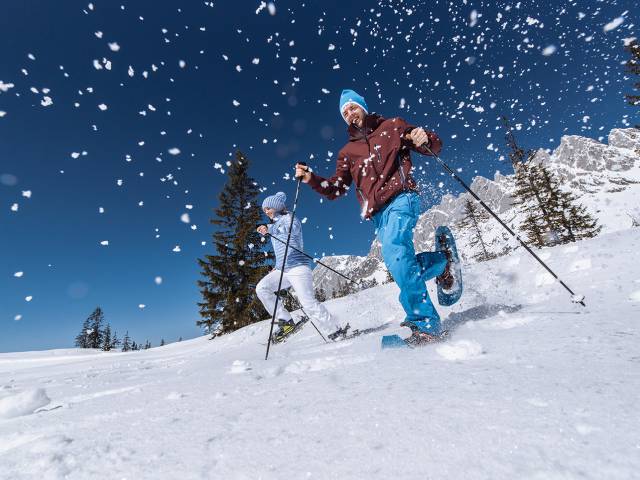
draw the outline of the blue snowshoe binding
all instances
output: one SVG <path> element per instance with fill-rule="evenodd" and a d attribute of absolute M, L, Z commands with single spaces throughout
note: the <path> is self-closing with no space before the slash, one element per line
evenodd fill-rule
<path fill-rule="evenodd" d="M 412 333 L 408 338 L 404 339 L 397 335 L 393 335 L 383 336 L 382 341 L 382 349 L 391 348 L 413 348 L 435 343 L 441 342 L 447 339 L 449 331 L 445 330 L 438 334 L 433 333 L 428 331 L 426 326 L 428 322 L 426 321 L 404 321 L 399 325 L 411 328 Z"/>

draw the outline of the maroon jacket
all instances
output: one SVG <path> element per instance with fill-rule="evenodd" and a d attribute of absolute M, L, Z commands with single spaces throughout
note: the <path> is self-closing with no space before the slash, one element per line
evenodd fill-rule
<path fill-rule="evenodd" d="M 375 114 L 365 116 L 363 129 L 352 125 L 348 127 L 349 141 L 338 153 L 335 173 L 329 180 L 312 173 L 309 184 L 313 189 L 332 200 L 344 195 L 354 181 L 358 199 L 361 206 L 361 218 L 369 219 L 399 193 L 408 190 L 417 190 L 417 185 L 411 175 L 412 164 L 410 156 L 410 149 L 425 155 L 430 155 L 423 147 L 416 147 L 405 135 L 415 128 L 399 117 L 387 119 Z M 441 151 L 442 142 L 436 134 L 428 131 L 429 147 L 436 155 Z"/>

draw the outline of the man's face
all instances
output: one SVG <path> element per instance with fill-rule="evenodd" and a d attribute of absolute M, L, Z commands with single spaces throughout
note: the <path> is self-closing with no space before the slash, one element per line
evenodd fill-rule
<path fill-rule="evenodd" d="M 344 108 L 342 114 L 343 118 L 349 125 L 354 124 L 361 129 L 364 121 L 365 114 L 364 110 L 358 105 L 354 103 L 348 103 Z"/>
<path fill-rule="evenodd" d="M 271 208 L 265 208 L 267 207 L 263 208 L 264 213 L 271 219 L 273 219 L 274 216 L 276 212 L 275 213 L 275 209 Z"/>

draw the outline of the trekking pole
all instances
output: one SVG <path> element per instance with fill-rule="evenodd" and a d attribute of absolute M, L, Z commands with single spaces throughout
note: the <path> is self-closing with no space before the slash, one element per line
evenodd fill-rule
<path fill-rule="evenodd" d="M 289 248 L 290 248 L 298 252 L 312 260 L 313 262 L 318 264 L 337 274 L 344 278 L 348 281 L 352 283 L 361 283 L 358 281 L 354 280 L 330 267 L 314 257 L 299 249 L 290 245 Z M 274 236 L 269 233 L 265 234 L 281 243 L 286 243 L 279 238 Z"/>
<path fill-rule="evenodd" d="M 421 145 L 438 161 L 443 168 L 467 190 L 481 206 L 507 230 L 511 236 L 515 237 L 522 246 L 572 295 L 572 302 L 581 304 L 585 308 L 584 295 L 577 295 L 552 271 L 514 231 L 505 223 L 480 199 L 476 193 L 471 190 L 469 186 L 437 155 L 431 150 L 427 144 Z"/>
<path fill-rule="evenodd" d="M 324 336 L 314 323 L 311 318 L 306 312 L 300 303 L 300 309 L 303 313 L 305 317 L 307 317 L 312 325 L 324 341 L 325 343 L 329 343 L 328 342 Z M 285 290 L 287 291 L 287 295 L 293 300 L 295 300 L 293 296 L 290 291 L 291 290 Z"/>
<path fill-rule="evenodd" d="M 297 204 L 302 177 L 297 178 L 296 190 L 293 207 L 291 214 L 291 221 L 289 226 L 289 230 L 285 247 L 280 277 L 277 291 L 279 292 L 281 289 L 288 251 L 290 242 Z M 279 295 L 276 295 L 275 305 L 274 307 L 267 346 L 265 360 L 267 360 L 271 343 L 274 324 L 278 305 Z"/>

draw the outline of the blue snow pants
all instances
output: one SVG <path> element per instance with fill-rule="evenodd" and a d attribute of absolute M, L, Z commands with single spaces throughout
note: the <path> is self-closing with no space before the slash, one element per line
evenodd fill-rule
<path fill-rule="evenodd" d="M 413 243 L 413 234 L 420 212 L 420 196 L 414 192 L 403 192 L 395 197 L 381 210 L 373 216 L 373 220 L 377 235 L 382 247 L 382 254 L 384 261 L 400 290 L 399 300 L 406 313 L 405 321 L 413 323 L 422 331 L 432 334 L 440 334 L 440 318 L 427 292 L 426 281 L 443 273 L 447 262 L 445 254 L 438 252 L 426 252 L 416 255 Z"/>

